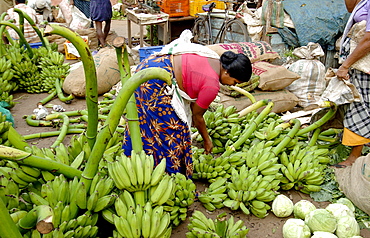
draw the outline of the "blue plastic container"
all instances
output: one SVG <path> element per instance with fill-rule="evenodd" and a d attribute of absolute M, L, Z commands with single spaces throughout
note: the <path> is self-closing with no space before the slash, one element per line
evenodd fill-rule
<path fill-rule="evenodd" d="M 29 43 L 30 47 L 33 48 L 38 48 L 42 46 L 42 42 L 37 42 L 35 43 Z"/>
<path fill-rule="evenodd" d="M 161 51 L 161 50 L 164 46 L 162 45 L 160 46 L 155 46 L 145 47 L 139 48 L 139 52 L 140 60 L 141 61 L 149 56 L 154 53 L 157 52 Z"/>

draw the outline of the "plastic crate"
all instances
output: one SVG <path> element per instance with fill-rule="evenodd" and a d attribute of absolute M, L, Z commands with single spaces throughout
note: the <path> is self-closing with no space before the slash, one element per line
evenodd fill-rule
<path fill-rule="evenodd" d="M 196 16 L 197 13 L 202 13 L 204 12 L 202 8 L 202 6 L 208 4 L 212 2 L 215 2 L 216 4 L 215 9 L 218 9 L 225 10 L 225 3 L 221 1 L 193 1 L 191 0 L 189 4 L 189 12 L 190 16 Z"/>
<path fill-rule="evenodd" d="M 169 17 L 182 17 L 189 16 L 189 0 L 163 0 L 156 3 L 159 5 L 162 12 L 169 14 Z"/>
<path fill-rule="evenodd" d="M 163 47 L 163 45 L 159 46 L 155 46 L 145 47 L 139 48 L 139 53 L 140 61 L 141 61 L 146 58 L 152 54 L 156 52 L 159 52 Z"/>

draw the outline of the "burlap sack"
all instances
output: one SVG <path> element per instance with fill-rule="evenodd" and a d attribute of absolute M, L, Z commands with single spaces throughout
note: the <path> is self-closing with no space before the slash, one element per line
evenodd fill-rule
<path fill-rule="evenodd" d="M 370 155 L 369 153 L 368 155 L 359 157 L 352 166 L 347 166 L 349 167 L 339 169 L 335 169 L 335 173 L 336 179 L 339 185 L 340 190 L 359 208 L 363 211 L 370 215 Z"/>
<path fill-rule="evenodd" d="M 252 72 L 260 77 L 259 82 L 258 88 L 264 91 L 274 91 L 283 89 L 291 84 L 296 80 L 300 78 L 298 74 L 289 70 L 283 66 L 277 65 L 262 61 L 253 63 L 252 68 Z"/>
<path fill-rule="evenodd" d="M 255 91 L 251 93 L 257 101 L 265 99 L 271 99 L 274 103 L 272 110 L 272 112 L 279 113 L 291 110 L 296 106 L 299 100 L 295 95 L 291 93 L 287 90 L 282 90 L 271 92 L 255 90 Z M 235 106 L 238 112 L 242 110 L 252 104 L 249 98 L 242 96 L 237 98 L 231 97 L 221 93 L 219 93 L 220 99 L 220 103 L 226 107 L 231 106 Z M 261 108 L 257 111 L 261 112 L 263 108 Z"/>
<path fill-rule="evenodd" d="M 120 81 L 120 74 L 116 54 L 115 49 L 111 48 L 103 48 L 94 56 L 94 60 L 96 68 L 98 89 L 98 94 L 102 94 L 109 91 L 114 85 Z M 63 91 L 68 94 L 72 94 L 78 97 L 86 97 L 86 90 L 85 73 L 82 65 L 69 73 L 65 80 L 63 84 Z"/>
<path fill-rule="evenodd" d="M 236 53 L 240 53 L 244 54 L 249 57 L 249 58 L 252 63 L 258 61 L 272 61 L 272 60 L 280 58 L 279 54 L 277 52 L 273 51 L 271 46 L 266 42 L 262 41 L 257 41 L 255 42 L 250 42 L 228 43 L 224 43 L 209 45 L 207 47 L 215 51 L 218 55 L 222 55 L 225 51 L 232 51 Z"/>
<path fill-rule="evenodd" d="M 326 72 L 324 64 L 318 60 L 314 59 L 301 59 L 291 64 L 288 69 L 300 75 L 300 78 L 289 85 L 286 89 L 295 94 L 299 99 L 298 105 L 304 108 L 314 104 L 317 104 L 320 99 L 322 94 L 326 87 L 325 72 Z"/>
<path fill-rule="evenodd" d="M 366 28 L 366 19 L 362 21 L 357 23 L 353 25 L 348 35 L 351 38 L 350 43 L 350 53 L 354 53 L 353 52 L 357 46 L 364 36 Z M 370 75 L 370 53 L 367 53 L 366 55 L 351 65 L 351 67 L 366 73 Z"/>

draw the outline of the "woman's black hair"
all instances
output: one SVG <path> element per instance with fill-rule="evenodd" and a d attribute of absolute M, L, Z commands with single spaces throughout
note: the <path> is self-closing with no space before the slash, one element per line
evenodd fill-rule
<path fill-rule="evenodd" d="M 25 4 L 26 0 L 16 0 L 17 3 L 22 4 L 22 3 Z"/>
<path fill-rule="evenodd" d="M 246 55 L 242 54 L 237 54 L 231 51 L 226 51 L 221 55 L 220 60 L 222 67 L 227 71 L 230 76 L 240 81 L 244 82 L 248 82 L 250 79 L 252 72 L 252 65 L 249 58 Z"/>

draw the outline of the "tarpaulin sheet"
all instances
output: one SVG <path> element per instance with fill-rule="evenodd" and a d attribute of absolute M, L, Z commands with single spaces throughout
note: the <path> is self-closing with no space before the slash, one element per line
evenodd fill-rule
<path fill-rule="evenodd" d="M 295 30 L 298 37 L 299 43 L 300 46 L 304 46 L 311 42 L 318 43 L 322 46 L 329 46 L 329 48 L 335 46 L 336 39 L 342 34 L 349 16 L 350 15 L 346 9 L 344 0 L 284 0 L 284 9 L 290 16 L 294 24 Z"/>

